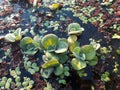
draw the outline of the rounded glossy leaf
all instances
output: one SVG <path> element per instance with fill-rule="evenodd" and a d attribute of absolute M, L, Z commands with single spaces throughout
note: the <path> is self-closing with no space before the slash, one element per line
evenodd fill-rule
<path fill-rule="evenodd" d="M 57 48 L 55 52 L 58 53 L 63 53 L 67 51 L 68 49 L 68 45 L 69 47 L 67 40 L 65 39 L 60 39 L 58 42 Z"/>
<path fill-rule="evenodd" d="M 77 23 L 71 23 L 70 25 L 69 23 L 67 30 L 68 30 L 68 34 L 71 35 L 78 35 L 82 34 L 83 30 L 84 32 L 84 28 L 83 28 Z"/>
<path fill-rule="evenodd" d="M 85 45 L 81 47 L 81 51 L 85 54 L 86 58 L 86 60 L 90 60 L 94 58 L 96 54 L 96 50 L 94 49 L 92 45 Z"/>
<path fill-rule="evenodd" d="M 63 65 L 61 64 L 58 66 L 57 66 L 54 72 L 56 76 L 58 76 L 62 74 L 63 72 Z"/>
<path fill-rule="evenodd" d="M 53 52 L 56 47 L 58 42 L 58 37 L 56 35 L 52 34 L 48 34 L 46 35 L 42 38 L 41 43 L 44 48 L 48 50 L 53 50 Z"/>
<path fill-rule="evenodd" d="M 71 62 L 72 67 L 76 70 L 80 70 L 86 67 L 86 62 L 84 61 L 79 60 L 75 58 L 73 58 Z"/>
<path fill-rule="evenodd" d="M 34 40 L 30 37 L 24 37 L 20 42 L 20 46 L 23 50 L 27 48 L 26 47 L 27 45 L 32 43 L 33 41 Z"/>
<path fill-rule="evenodd" d="M 14 34 L 10 33 L 5 35 L 5 39 L 10 42 L 15 42 L 16 37 L 15 36 Z"/>

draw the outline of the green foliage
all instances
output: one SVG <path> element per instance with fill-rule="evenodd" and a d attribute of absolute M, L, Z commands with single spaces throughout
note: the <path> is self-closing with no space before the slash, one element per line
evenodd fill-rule
<path fill-rule="evenodd" d="M 87 66 L 85 61 L 79 60 L 75 58 L 73 58 L 71 62 L 72 67 L 74 68 L 72 69 L 79 70 L 80 70 L 86 67 Z"/>
<path fill-rule="evenodd" d="M 58 66 L 57 66 L 55 71 L 54 72 L 56 76 L 58 76 L 62 74 L 64 69 L 63 70 L 63 65 L 61 64 Z"/>
<path fill-rule="evenodd" d="M 5 39 L 10 42 L 14 42 L 20 40 L 22 38 L 21 29 L 22 28 L 17 28 L 19 29 L 15 29 L 17 30 L 12 33 L 7 34 L 5 35 Z"/>
<path fill-rule="evenodd" d="M 85 54 L 86 60 L 91 60 L 95 57 L 96 53 L 96 50 L 92 47 L 94 46 L 89 45 L 85 45 L 81 47 L 81 52 L 83 52 Z"/>
<path fill-rule="evenodd" d="M 82 34 L 83 30 L 84 32 L 84 28 L 82 28 L 78 23 L 70 23 L 67 28 L 69 36 L 70 35 L 78 35 Z"/>
<path fill-rule="evenodd" d="M 110 73 L 106 71 L 107 72 L 104 72 L 101 76 L 101 80 L 105 82 L 109 82 L 110 80 Z"/>
<path fill-rule="evenodd" d="M 29 61 L 24 61 L 24 66 L 27 71 L 32 74 L 34 74 L 39 71 L 39 67 L 38 67 L 37 63 L 33 63 Z"/>
<path fill-rule="evenodd" d="M 24 37 L 20 42 L 20 46 L 23 52 L 24 53 L 29 55 L 33 55 L 38 51 L 39 43 L 38 43 L 35 41 L 30 37 Z"/>
<path fill-rule="evenodd" d="M 54 69 L 52 67 L 45 69 L 41 69 L 40 74 L 41 72 L 42 77 L 47 78 L 49 78 Z"/>
<path fill-rule="evenodd" d="M 42 90 L 55 90 L 50 83 L 47 83 L 47 86 Z"/>
<path fill-rule="evenodd" d="M 50 60 L 46 62 L 42 65 L 42 68 L 47 69 L 45 68 L 53 67 L 59 65 L 59 61 L 55 59 L 51 59 L 53 60 Z"/>
<path fill-rule="evenodd" d="M 66 39 L 61 39 L 58 41 L 57 48 L 55 51 L 57 53 L 62 53 L 67 52 L 69 44 L 68 46 L 68 43 Z"/>
<path fill-rule="evenodd" d="M 0 89 L 3 87 L 7 89 L 9 89 L 11 84 L 12 84 L 13 81 L 12 78 L 2 77 L 2 80 L 0 80 Z"/>
<path fill-rule="evenodd" d="M 58 37 L 56 35 L 52 34 L 48 34 L 46 35 L 42 38 L 41 43 L 44 48 L 49 51 L 54 51 L 57 45 L 58 41 Z"/>

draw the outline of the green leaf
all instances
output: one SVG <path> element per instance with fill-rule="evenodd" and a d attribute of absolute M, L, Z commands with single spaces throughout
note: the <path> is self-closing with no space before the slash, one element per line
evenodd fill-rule
<path fill-rule="evenodd" d="M 15 42 L 16 37 L 15 36 L 14 34 L 10 33 L 5 35 L 5 39 L 10 42 Z"/>
<path fill-rule="evenodd" d="M 76 70 L 80 70 L 86 67 L 86 62 L 84 61 L 79 60 L 75 58 L 73 58 L 71 62 L 72 67 Z"/>
<path fill-rule="evenodd" d="M 41 41 L 42 46 L 47 50 L 49 50 L 54 51 L 57 45 L 58 41 L 58 37 L 56 35 L 52 34 L 48 34 L 44 36 Z"/>
<path fill-rule="evenodd" d="M 86 58 L 85 59 L 85 54 L 83 53 L 81 53 L 81 48 L 79 47 L 75 47 L 77 48 L 74 48 L 72 53 L 73 53 L 76 58 L 80 60 L 85 60 Z"/>
<path fill-rule="evenodd" d="M 32 43 L 33 41 L 34 40 L 30 37 L 24 37 L 20 42 L 20 46 L 23 50 L 27 48 L 26 47 L 27 45 Z"/>
<path fill-rule="evenodd" d="M 53 71 L 55 69 L 51 68 L 46 68 L 48 69 L 41 69 L 41 73 L 42 77 L 46 78 L 50 78 L 49 77 Z"/>
<path fill-rule="evenodd" d="M 77 41 L 73 42 L 75 43 L 70 43 L 69 48 L 69 49 L 72 53 L 75 47 L 79 47 L 79 42 Z"/>
<path fill-rule="evenodd" d="M 59 64 L 58 60 L 54 59 L 50 60 L 46 62 L 42 65 L 42 68 L 45 68 L 43 69 L 47 68 L 59 65 Z"/>
<path fill-rule="evenodd" d="M 112 37 L 112 39 L 120 39 L 120 35 L 116 34 L 115 33 Z"/>
<path fill-rule="evenodd" d="M 67 28 L 69 36 L 70 35 L 78 35 L 82 34 L 83 30 L 84 32 L 84 28 L 82 28 L 78 23 L 73 23 L 69 24 Z"/>
<path fill-rule="evenodd" d="M 65 39 L 60 39 L 58 42 L 57 48 L 55 52 L 58 53 L 63 53 L 67 51 L 68 49 L 68 45 L 69 47 L 67 40 Z"/>
<path fill-rule="evenodd" d="M 80 77 L 82 77 L 87 76 L 87 72 L 86 74 L 84 70 L 78 70 L 77 73 L 79 76 Z"/>
<path fill-rule="evenodd" d="M 94 58 L 96 54 L 96 50 L 94 49 L 92 45 L 85 45 L 81 47 L 81 52 L 83 52 L 85 54 L 86 60 L 90 60 Z"/>
<path fill-rule="evenodd" d="M 63 55 L 58 55 L 59 59 L 59 62 L 63 64 L 64 63 L 68 60 L 68 56 L 64 54 L 65 55 L 61 54 Z"/>
<path fill-rule="evenodd" d="M 21 28 L 20 28 L 16 29 L 16 31 L 14 33 L 14 34 L 16 38 L 15 40 L 20 40 L 22 37 L 21 30 L 22 32 Z"/>
<path fill-rule="evenodd" d="M 97 64 L 98 63 L 98 59 L 96 55 L 94 58 L 95 59 L 89 60 L 88 61 L 88 65 L 93 66 Z"/>
<path fill-rule="evenodd" d="M 73 42 L 77 41 L 77 36 L 75 35 L 70 35 L 67 40 L 68 40 L 69 43 L 75 43 Z"/>
<path fill-rule="evenodd" d="M 56 76 L 58 76 L 62 74 L 63 72 L 63 65 L 61 64 L 58 66 L 57 66 L 54 72 Z"/>

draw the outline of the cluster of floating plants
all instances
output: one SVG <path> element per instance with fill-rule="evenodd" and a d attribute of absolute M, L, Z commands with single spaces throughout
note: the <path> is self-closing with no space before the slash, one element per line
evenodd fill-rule
<path fill-rule="evenodd" d="M 20 0 L 3 0 L 0 4 L 0 50 L 0 90 L 106 90 L 106 89 L 110 90 L 114 89 L 119 90 L 120 86 L 119 65 L 120 45 L 114 46 L 114 41 L 120 39 L 119 31 L 120 31 L 120 17 L 120 0 L 85 0 L 28 0 L 24 1 Z M 91 36 L 84 36 L 91 27 L 91 25 L 89 29 L 89 24 L 93 24 L 96 28 L 95 35 Z M 113 87 L 108 87 L 111 83 L 115 82 Z M 96 40 L 96 34 L 100 38 Z M 104 36 L 101 37 L 101 33 L 97 32 L 102 32 Z M 88 80 L 89 84 L 83 82 Z M 103 41 L 106 39 L 107 43 Z M 84 25 L 88 25 L 88 27 Z"/>

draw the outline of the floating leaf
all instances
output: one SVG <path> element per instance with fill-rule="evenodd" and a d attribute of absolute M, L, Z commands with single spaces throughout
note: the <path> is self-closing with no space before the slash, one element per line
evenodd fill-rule
<path fill-rule="evenodd" d="M 20 42 L 20 46 L 22 49 L 24 54 L 33 55 L 38 51 L 39 44 L 36 42 L 30 37 L 24 37 Z"/>
<path fill-rule="evenodd" d="M 21 30 L 22 32 L 21 28 L 20 28 L 16 29 L 16 31 L 14 32 L 15 38 L 16 36 L 15 40 L 20 40 L 22 37 Z"/>
<path fill-rule="evenodd" d="M 10 33 L 5 35 L 5 39 L 10 42 L 15 42 L 16 37 L 15 36 L 14 34 Z"/>
<path fill-rule="evenodd" d="M 93 59 L 88 61 L 88 65 L 93 66 L 97 64 L 98 62 L 98 57 L 96 55 Z"/>
<path fill-rule="evenodd" d="M 71 62 L 72 67 L 76 70 L 80 70 L 86 67 L 86 62 L 84 61 L 79 60 L 75 58 L 73 58 Z"/>
<path fill-rule="evenodd" d="M 51 8 L 49 9 L 55 10 L 60 8 L 60 4 L 58 3 L 54 4 L 53 4 L 49 6 Z"/>
<path fill-rule="evenodd" d="M 84 70 L 78 70 L 77 73 L 79 76 L 80 77 L 82 77 L 87 76 L 87 72 L 86 74 Z"/>
<path fill-rule="evenodd" d="M 70 35 L 67 40 L 68 40 L 69 43 L 73 43 L 77 40 L 77 36 L 75 35 Z"/>
<path fill-rule="evenodd" d="M 56 35 L 52 34 L 48 34 L 44 36 L 41 41 L 42 46 L 47 50 L 55 51 L 53 50 L 55 49 L 58 42 L 58 37 Z"/>
<path fill-rule="evenodd" d="M 54 72 L 56 76 L 58 76 L 62 74 L 63 72 L 63 65 L 61 64 L 58 66 L 57 66 Z"/>
<path fill-rule="evenodd" d="M 79 47 L 77 47 L 73 49 L 73 53 L 76 58 L 80 60 L 85 60 L 86 58 L 84 53 L 81 53 L 81 48 Z"/>
<path fill-rule="evenodd" d="M 120 39 L 120 35 L 116 34 L 115 33 L 112 37 L 112 39 Z"/>
<path fill-rule="evenodd" d="M 58 53 L 63 53 L 67 51 L 68 49 L 68 45 L 69 47 L 67 40 L 65 39 L 60 39 L 58 42 L 57 48 L 55 52 Z"/>
<path fill-rule="evenodd" d="M 78 23 L 73 23 L 69 24 L 67 28 L 69 36 L 70 35 L 78 35 L 82 34 L 83 30 L 84 32 L 84 28 L 82 28 Z"/>
<path fill-rule="evenodd" d="M 34 40 L 30 37 L 24 37 L 20 42 L 20 46 L 22 49 L 26 49 L 26 47 L 27 45 L 32 43 L 33 41 Z"/>
<path fill-rule="evenodd" d="M 60 64 L 61 63 L 65 63 L 68 59 L 68 56 L 64 54 L 60 55 L 58 55 L 59 59 Z"/>
<path fill-rule="evenodd" d="M 96 53 L 96 51 L 93 47 L 92 45 L 85 45 L 81 47 L 81 51 L 85 54 L 86 58 L 86 60 L 90 60 L 94 58 Z"/>
<path fill-rule="evenodd" d="M 53 71 L 55 69 L 51 68 L 46 68 L 48 69 L 41 69 L 41 73 L 42 77 L 46 78 L 50 78 L 49 77 Z"/>
<path fill-rule="evenodd" d="M 69 48 L 72 53 L 74 51 L 72 50 L 76 47 L 79 47 L 79 42 L 75 41 L 74 43 L 70 43 Z"/>
<path fill-rule="evenodd" d="M 59 64 L 58 60 L 54 59 L 50 60 L 46 62 L 42 65 L 42 68 L 45 68 L 43 69 L 47 68 L 59 65 Z"/>

